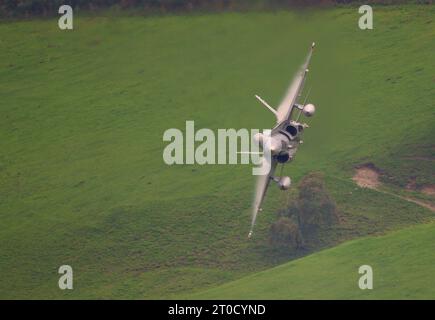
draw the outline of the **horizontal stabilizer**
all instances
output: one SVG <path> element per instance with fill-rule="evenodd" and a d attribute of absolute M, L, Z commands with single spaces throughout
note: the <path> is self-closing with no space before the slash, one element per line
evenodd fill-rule
<path fill-rule="evenodd" d="M 260 97 L 257 95 L 254 96 L 258 99 L 256 100 L 258 100 L 268 109 L 274 114 L 277 119 L 278 119 L 278 115 L 276 110 L 274 109 L 266 102 Z"/>

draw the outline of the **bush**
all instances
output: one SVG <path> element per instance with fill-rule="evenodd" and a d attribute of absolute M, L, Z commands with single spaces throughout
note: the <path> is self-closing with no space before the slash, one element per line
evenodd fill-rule
<path fill-rule="evenodd" d="M 286 217 L 281 217 L 271 225 L 270 232 L 270 240 L 273 245 L 278 246 L 285 246 L 294 249 L 300 248 L 303 244 L 303 239 L 301 234 L 297 223 L 293 222 L 290 218 Z"/>
<path fill-rule="evenodd" d="M 323 175 L 319 173 L 311 173 L 302 179 L 299 185 L 299 196 L 298 200 L 299 212 L 299 223 L 303 229 L 308 229 L 331 225 L 337 223 L 338 219 L 336 205 L 324 186 Z"/>
<path fill-rule="evenodd" d="M 290 205 L 290 206 L 278 212 L 278 220 L 271 225 L 270 232 L 270 239 L 272 244 L 276 246 L 285 246 L 297 249 L 303 246 L 303 239 L 310 239 L 319 229 L 331 226 L 339 221 L 335 203 L 325 188 L 323 176 L 321 173 L 310 173 L 301 180 L 298 186 L 299 191 L 298 195 Z"/>
<path fill-rule="evenodd" d="M 288 207 L 280 210 L 277 212 L 277 216 L 279 217 L 296 218 L 296 221 L 298 221 L 298 219 L 300 211 L 297 201 L 292 201 Z"/>

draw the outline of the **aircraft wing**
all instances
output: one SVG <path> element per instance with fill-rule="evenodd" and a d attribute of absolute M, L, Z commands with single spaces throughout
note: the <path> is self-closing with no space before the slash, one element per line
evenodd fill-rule
<path fill-rule="evenodd" d="M 293 107 L 297 99 L 300 95 L 302 91 L 305 79 L 308 72 L 308 68 L 312 54 L 314 49 L 315 43 L 313 43 L 307 57 L 305 62 L 297 73 L 292 83 L 288 88 L 284 98 L 278 107 L 276 111 L 277 123 L 281 123 L 283 121 L 289 120 L 291 116 Z"/>
<path fill-rule="evenodd" d="M 249 237 L 251 236 L 255 223 L 258 212 L 260 210 L 262 203 L 270 182 L 273 176 L 278 162 L 275 158 L 271 158 L 271 164 L 269 173 L 264 175 L 259 175 L 257 179 L 256 187 L 255 196 L 252 209 L 253 210 L 252 214 L 252 218 L 251 229 L 249 233 Z M 267 161 L 267 159 L 263 157 L 263 161 Z"/>

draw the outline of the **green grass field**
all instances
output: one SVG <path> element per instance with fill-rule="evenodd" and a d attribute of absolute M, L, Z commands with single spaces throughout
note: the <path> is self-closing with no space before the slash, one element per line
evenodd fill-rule
<path fill-rule="evenodd" d="M 334 248 L 319 252 L 311 255 L 212 289 L 199 294 L 188 296 L 188 298 L 203 299 L 399 299 L 435 299 L 435 281 L 433 276 L 435 259 L 434 251 L 435 225 L 432 223 L 395 232 L 385 236 L 365 238 L 344 243 Z M 373 290 L 361 290 L 358 285 L 359 278 L 363 275 L 358 273 L 359 266 L 369 264 L 373 269 Z"/>
<path fill-rule="evenodd" d="M 430 210 L 383 193 L 359 188 L 350 180 L 354 165 L 371 161 L 387 173 L 387 189 L 402 188 L 412 178 L 420 185 L 434 184 L 433 105 L 434 95 L 434 6 L 375 7 L 375 30 L 359 31 L 357 8 L 340 8 L 311 12 L 261 12 L 145 17 L 109 12 L 96 15 L 76 15 L 74 31 L 59 31 L 56 19 L 0 22 L 0 219 L 0 298 L 116 298 L 155 299 L 188 296 L 358 237 L 378 235 L 415 225 L 433 221 L 434 215 Z M 172 127 L 184 130 L 185 120 L 195 120 L 196 128 L 270 128 L 275 120 L 253 97 L 258 93 L 274 106 L 279 102 L 296 69 L 303 60 L 312 41 L 317 42 L 307 86 L 313 88 L 309 99 L 318 106 L 296 160 L 284 170 L 296 181 L 310 171 L 324 171 L 328 189 L 337 201 L 344 223 L 321 235 L 316 243 L 305 252 L 285 253 L 274 249 L 268 242 L 268 229 L 276 210 L 284 205 L 285 196 L 276 188 L 271 188 L 252 241 L 247 241 L 254 180 L 250 165 L 234 166 L 165 165 L 162 159 L 164 130 Z M 301 287 L 315 279 L 316 266 L 302 273 L 305 263 L 325 263 L 325 268 L 344 258 L 356 262 L 370 254 L 361 247 L 391 242 L 391 259 L 384 264 L 392 273 L 385 283 L 409 276 L 409 257 L 393 258 L 401 252 L 399 242 L 412 237 L 413 254 L 421 254 L 416 282 L 410 291 L 384 287 L 374 297 L 433 297 L 432 273 L 435 269 L 430 253 L 432 223 L 383 237 L 352 242 L 259 274 L 264 289 L 277 270 L 277 281 L 294 262 Z M 74 268 L 74 291 L 59 291 L 57 269 L 66 263 Z M 318 295 L 344 298 L 363 297 L 365 293 L 350 292 L 332 280 Z M 282 291 L 283 297 L 313 297 L 307 284 L 305 290 Z M 234 296 L 251 288 L 244 279 L 227 285 L 239 287 Z M 209 293 L 213 298 L 227 290 L 223 287 Z M 252 297 L 268 297 L 262 290 Z M 353 246 L 360 248 L 346 258 Z"/>

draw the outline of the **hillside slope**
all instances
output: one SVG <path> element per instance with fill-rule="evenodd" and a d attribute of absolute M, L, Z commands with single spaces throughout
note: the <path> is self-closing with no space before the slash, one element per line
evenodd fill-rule
<path fill-rule="evenodd" d="M 188 296 L 193 299 L 435 299 L 435 279 L 432 275 L 435 271 L 435 224 L 432 223 L 406 229 L 383 236 L 367 238 L 351 241 L 330 249 L 325 250 L 266 271 L 258 273 L 204 292 Z M 361 276 L 357 270 L 362 265 L 370 265 L 373 270 L 373 290 L 361 290 L 358 285 L 358 281 Z"/>
<path fill-rule="evenodd" d="M 76 13 L 73 32 L 59 31 L 56 18 L 0 22 L 0 174 L 0 298 L 165 298 L 218 285 L 356 237 L 377 234 L 433 220 L 431 212 L 416 205 L 370 190 L 359 189 L 350 179 L 354 165 L 371 160 L 403 183 L 412 176 L 420 183 L 433 183 L 433 166 L 431 160 L 433 139 L 433 55 L 434 49 L 433 6 L 405 6 L 401 7 L 375 7 L 375 30 L 363 32 L 357 28 L 358 9 L 349 7 L 313 12 L 258 12 L 146 17 L 101 12 L 95 16 Z M 258 93 L 273 106 L 279 102 L 296 69 L 303 60 L 312 41 L 317 43 L 306 88 L 312 87 L 310 98 L 318 107 L 295 161 L 284 170 L 296 182 L 309 171 L 318 170 L 326 173 L 328 189 L 337 201 L 343 224 L 319 237 L 319 243 L 305 252 L 281 253 L 268 243 L 268 231 L 274 212 L 286 203 L 286 195 L 271 187 L 253 239 L 247 242 L 254 179 L 250 166 L 208 166 L 192 165 L 168 166 L 162 161 L 163 134 L 169 127 L 184 130 L 185 120 L 194 120 L 197 128 L 271 128 L 274 118 L 253 97 Z M 58 267 L 69 263 L 74 269 L 74 291 L 60 291 L 58 287 Z"/>

